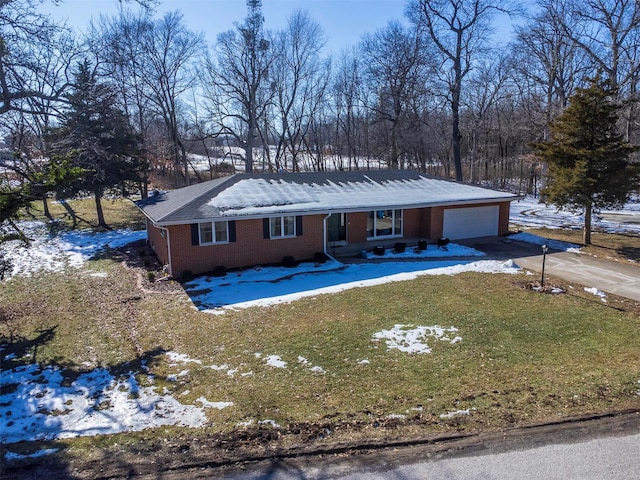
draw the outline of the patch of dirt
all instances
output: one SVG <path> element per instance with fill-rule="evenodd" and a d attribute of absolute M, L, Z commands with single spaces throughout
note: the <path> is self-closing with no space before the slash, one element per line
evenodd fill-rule
<path fill-rule="evenodd" d="M 555 295 L 562 294 L 566 293 L 566 289 L 560 285 L 556 285 L 548 283 L 541 285 L 540 282 L 531 282 L 521 281 L 515 283 L 524 289 L 533 291 L 539 293 L 550 294 Z"/>
<path fill-rule="evenodd" d="M 396 418 L 386 426 L 388 435 L 379 438 L 363 435 L 349 439 L 331 441 L 330 437 L 340 428 L 364 432 L 373 427 L 374 423 L 355 422 L 338 424 L 322 423 L 315 425 L 292 425 L 284 429 L 275 429 L 269 426 L 255 426 L 230 433 L 209 435 L 192 439 L 187 434 L 130 445 L 113 445 L 105 448 L 99 453 L 92 453 L 81 458 L 62 452 L 35 459 L 13 461 L 2 470 L 14 480 L 39 480 L 43 478 L 55 478 L 61 480 L 143 478 L 191 479 L 214 478 L 220 473 L 254 468 L 265 462 L 269 464 L 285 460 L 289 463 L 312 465 L 316 462 L 361 460 L 374 453 L 376 457 L 402 458 L 407 462 L 436 453 L 441 457 L 467 455 L 477 452 L 501 452 L 615 434 L 620 435 L 635 433 L 640 426 L 640 410 L 631 410 L 529 425 L 520 423 L 497 430 L 481 431 L 463 431 L 452 429 L 449 433 L 435 434 L 426 436 L 402 430 L 393 435 Z M 49 442 L 35 447 L 39 449 L 64 448 L 62 443 Z"/>
<path fill-rule="evenodd" d="M 121 258 L 122 264 L 126 268 L 135 272 L 137 279 L 136 284 L 138 289 L 146 294 L 185 294 L 181 284 L 170 278 L 164 270 L 162 265 L 153 251 L 147 244 L 145 240 L 140 240 L 129 244 L 124 248 L 120 248 L 113 251 L 117 256 Z"/>

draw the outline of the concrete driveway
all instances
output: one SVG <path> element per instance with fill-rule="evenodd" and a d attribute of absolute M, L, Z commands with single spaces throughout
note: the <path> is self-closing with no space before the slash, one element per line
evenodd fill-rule
<path fill-rule="evenodd" d="M 640 301 L 640 265 L 628 264 L 599 258 L 584 254 L 560 251 L 550 249 L 546 256 L 545 274 L 567 281 L 580 284 L 586 287 L 595 287 L 601 291 Z M 511 259 L 522 268 L 540 273 L 542 269 L 542 251 L 540 246 L 505 238 L 486 238 L 457 241 L 455 242 L 472 247 L 484 252 L 492 259 Z"/>

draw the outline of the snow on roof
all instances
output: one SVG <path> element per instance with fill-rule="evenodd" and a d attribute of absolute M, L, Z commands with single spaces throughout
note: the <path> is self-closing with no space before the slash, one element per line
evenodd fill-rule
<path fill-rule="evenodd" d="M 272 174 L 239 174 L 166 193 L 137 203 L 152 221 L 162 224 L 181 223 L 206 219 L 223 218 L 260 217 L 281 214 L 322 213 L 332 211 L 364 211 L 374 209 L 409 208 L 455 204 L 470 204 L 491 201 L 510 201 L 516 199 L 517 195 L 422 175 L 416 172 L 391 170 L 359 172 L 319 172 Z"/>

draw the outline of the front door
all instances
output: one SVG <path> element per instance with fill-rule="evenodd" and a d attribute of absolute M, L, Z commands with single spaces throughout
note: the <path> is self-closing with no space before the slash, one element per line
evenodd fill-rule
<path fill-rule="evenodd" d="M 327 221 L 327 233 L 328 243 L 333 245 L 342 243 L 346 243 L 346 213 L 335 213 L 330 215 Z"/>

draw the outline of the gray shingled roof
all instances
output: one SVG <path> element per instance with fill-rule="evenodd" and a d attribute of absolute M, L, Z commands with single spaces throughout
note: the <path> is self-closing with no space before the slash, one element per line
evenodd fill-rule
<path fill-rule="evenodd" d="M 416 172 L 396 170 L 375 171 L 286 173 L 272 174 L 238 174 L 159 194 L 137 202 L 138 206 L 151 221 L 159 225 L 190 223 L 220 218 L 237 219 L 284 214 L 291 215 L 297 214 L 360 211 L 376 209 L 409 208 L 458 204 L 472 204 L 493 201 L 516 200 L 516 195 L 423 175 Z"/>

